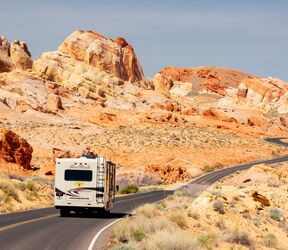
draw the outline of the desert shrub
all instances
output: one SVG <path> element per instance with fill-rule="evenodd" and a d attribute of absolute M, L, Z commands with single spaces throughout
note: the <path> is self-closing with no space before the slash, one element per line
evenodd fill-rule
<path fill-rule="evenodd" d="M 146 216 L 144 217 L 150 218 L 154 217 L 158 215 L 159 215 L 159 211 L 157 211 L 157 209 L 154 205 L 150 204 L 146 204 L 146 205 L 139 207 L 135 209 L 136 214 Z"/>
<path fill-rule="evenodd" d="M 224 166 L 223 164 L 218 162 L 218 163 L 213 164 L 215 165 L 204 165 L 202 169 L 203 171 L 207 173 L 210 172 L 214 171 L 218 169 L 222 169 Z"/>
<path fill-rule="evenodd" d="M 278 241 L 276 236 L 274 234 L 270 233 L 266 235 L 265 236 L 263 240 L 263 242 L 264 246 L 274 248 L 276 248 L 277 244 L 278 246 Z"/>
<path fill-rule="evenodd" d="M 0 189 L 3 191 L 5 198 L 6 201 L 9 201 L 11 198 L 19 202 L 21 202 L 17 193 L 14 186 L 8 183 L 4 182 L 0 182 Z"/>
<path fill-rule="evenodd" d="M 19 182 L 18 185 L 17 185 L 20 190 L 23 191 L 25 190 L 27 186 L 25 182 Z"/>
<path fill-rule="evenodd" d="M 139 186 L 145 186 L 158 185 L 162 183 L 163 182 L 159 176 L 155 173 L 143 173 L 139 175 L 134 179 L 134 183 L 138 185 Z M 158 187 L 153 187 L 156 188 Z M 152 191 L 151 189 L 150 191 Z"/>
<path fill-rule="evenodd" d="M 165 229 L 171 229 L 173 228 L 169 220 L 163 217 L 156 217 L 147 219 L 147 217 L 141 214 L 137 214 L 132 217 L 129 218 L 129 221 L 130 231 L 133 229 L 139 229 L 144 230 L 147 235 L 150 235 L 158 231 Z"/>
<path fill-rule="evenodd" d="M 233 200 L 236 201 L 240 201 L 240 196 L 239 195 L 235 195 L 234 197 L 233 195 Z"/>
<path fill-rule="evenodd" d="M 251 221 L 252 218 L 249 212 L 245 212 L 242 214 L 243 218 L 248 219 L 250 219 Z"/>
<path fill-rule="evenodd" d="M 172 231 L 164 230 L 156 233 L 145 242 L 146 244 L 146 249 L 161 250 L 189 250 L 193 249 L 194 250 L 201 249 L 201 247 L 198 241 L 191 236 L 190 234 L 182 232 L 176 231 Z"/>
<path fill-rule="evenodd" d="M 29 201 L 33 201 L 39 197 L 37 192 L 35 191 L 28 191 L 25 195 L 26 197 Z"/>
<path fill-rule="evenodd" d="M 36 191 L 37 189 L 35 185 L 32 181 L 28 181 L 26 185 L 27 189 L 30 191 Z"/>
<path fill-rule="evenodd" d="M 224 202 L 220 200 L 216 200 L 213 204 L 213 206 L 214 210 L 221 214 L 224 214 L 225 213 L 224 206 Z"/>
<path fill-rule="evenodd" d="M 110 249 L 112 250 L 136 250 L 136 249 L 130 246 L 115 246 Z"/>
<path fill-rule="evenodd" d="M 280 182 L 272 181 L 274 182 L 268 182 L 267 186 L 270 187 L 279 187 L 280 186 Z"/>
<path fill-rule="evenodd" d="M 253 219 L 253 224 L 258 227 L 261 223 L 261 218 L 258 216 Z"/>
<path fill-rule="evenodd" d="M 120 190 L 121 195 L 122 194 L 127 194 L 136 193 L 140 190 L 139 189 L 136 185 L 132 184 L 130 185 L 125 187 Z"/>
<path fill-rule="evenodd" d="M 192 218 L 196 220 L 198 220 L 200 218 L 200 214 L 196 211 L 190 209 L 189 211 L 188 209 L 187 216 Z"/>
<path fill-rule="evenodd" d="M 253 245 L 253 241 L 252 241 L 247 233 L 239 231 L 240 230 L 234 230 L 232 231 L 227 231 L 224 237 L 224 240 L 227 242 L 236 244 L 240 244 L 246 246 L 251 246 Z"/>
<path fill-rule="evenodd" d="M 150 219 L 149 222 L 146 227 L 148 232 L 150 233 L 154 233 L 158 231 L 160 231 L 166 229 L 171 229 L 172 231 L 172 226 L 168 220 L 169 219 L 164 218 L 161 218 L 157 219 Z"/>
<path fill-rule="evenodd" d="M 221 197 L 222 195 L 221 191 L 217 190 L 212 190 L 209 192 L 213 195 L 217 197 Z"/>
<path fill-rule="evenodd" d="M 150 187 L 147 187 L 139 189 L 139 192 L 143 193 L 147 192 L 156 191 L 161 191 L 164 189 L 161 187 L 154 186 Z"/>
<path fill-rule="evenodd" d="M 282 217 L 283 219 L 283 214 L 281 210 L 276 208 L 271 208 L 270 211 L 269 216 L 270 214 L 270 218 L 272 218 L 272 219 L 277 221 L 281 221 Z"/>
<path fill-rule="evenodd" d="M 183 191 L 179 190 L 176 190 L 174 193 L 174 194 L 175 197 L 179 197 L 183 196 Z"/>
<path fill-rule="evenodd" d="M 22 176 L 21 176 L 14 174 L 9 174 L 6 176 L 10 179 L 15 179 L 20 181 L 24 181 L 25 178 Z"/>
<path fill-rule="evenodd" d="M 207 249 L 212 249 L 212 248 L 215 238 L 216 237 L 212 234 L 203 234 L 199 236 L 198 235 L 197 239 L 202 247 L 206 248 Z"/>
<path fill-rule="evenodd" d="M 11 200 L 11 196 L 10 198 L 6 193 L 4 193 L 0 195 L 0 203 L 6 203 L 10 201 Z"/>
<path fill-rule="evenodd" d="M 225 223 L 223 219 L 220 220 L 215 223 L 215 226 L 222 230 L 224 230 L 226 228 Z"/>
<path fill-rule="evenodd" d="M 53 185 L 53 181 L 47 178 L 39 176 L 34 176 L 36 177 L 32 177 L 31 181 L 36 182 L 42 185 Z"/>
<path fill-rule="evenodd" d="M 129 241 L 129 228 L 127 219 L 124 219 L 124 220 L 116 224 L 113 229 L 114 233 L 114 234 L 116 238 L 119 242 L 125 243 Z"/>
<path fill-rule="evenodd" d="M 173 195 L 168 195 L 166 199 L 169 201 L 176 199 L 175 198 L 175 196 Z"/>
<path fill-rule="evenodd" d="M 164 210 L 167 206 L 167 204 L 163 201 L 155 205 L 157 209 L 162 210 Z"/>
<path fill-rule="evenodd" d="M 179 228 L 183 229 L 188 227 L 187 221 L 185 216 L 183 214 L 179 213 L 174 213 L 170 215 L 169 218 L 170 220 L 176 224 Z"/>
<path fill-rule="evenodd" d="M 279 228 L 283 229 L 288 235 L 288 223 L 285 221 L 280 221 L 278 224 Z"/>
<path fill-rule="evenodd" d="M 131 238 L 136 241 L 141 241 L 145 238 L 146 234 L 144 230 L 139 228 L 135 228 L 131 230 Z"/>
<path fill-rule="evenodd" d="M 212 166 L 208 165 L 204 165 L 202 169 L 204 172 L 209 173 L 207 172 L 212 172 L 214 170 Z"/>

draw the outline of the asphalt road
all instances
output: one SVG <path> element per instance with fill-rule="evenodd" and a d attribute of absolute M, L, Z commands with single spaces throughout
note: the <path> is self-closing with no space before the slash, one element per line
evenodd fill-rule
<path fill-rule="evenodd" d="M 59 217 L 59 213 L 54 207 L 50 208 L 38 209 L 2 215 L 0 217 L 0 249 L 4 250 L 8 249 L 15 250 L 61 249 L 78 250 L 87 249 L 94 236 L 104 227 L 117 219 L 122 217 L 128 214 L 136 207 L 143 204 L 156 202 L 164 198 L 168 195 L 174 193 L 171 191 L 154 191 L 150 192 L 131 195 L 123 197 L 118 197 L 109 217 L 99 217 L 97 213 L 84 216 Z M 269 164 L 288 161 L 288 156 L 284 156 L 268 160 L 263 160 L 241 165 L 230 167 L 206 174 L 192 181 L 181 189 L 186 192 L 196 196 L 200 194 L 207 187 L 224 177 L 237 171 L 247 169 L 258 163 L 264 163 Z M 281 141 L 282 138 L 275 138 L 271 139 L 266 139 L 266 141 L 284 146 L 288 146 L 288 144 Z M 94 248 L 97 249 L 97 241 Z"/>

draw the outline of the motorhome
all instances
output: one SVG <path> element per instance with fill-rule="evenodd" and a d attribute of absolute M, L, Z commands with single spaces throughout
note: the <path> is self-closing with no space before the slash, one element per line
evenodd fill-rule
<path fill-rule="evenodd" d="M 56 160 L 55 185 L 55 193 L 54 200 L 56 209 L 60 209 L 60 216 L 68 216 L 71 211 L 77 212 L 83 212 L 96 211 L 99 213 L 109 213 L 114 201 L 116 188 L 115 183 L 115 175 L 116 165 L 102 157 L 98 156 L 95 158 L 88 157 L 74 158 L 61 158 Z"/>

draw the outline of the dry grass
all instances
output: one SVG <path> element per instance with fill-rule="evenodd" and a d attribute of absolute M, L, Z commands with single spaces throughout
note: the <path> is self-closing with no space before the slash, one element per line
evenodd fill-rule
<path fill-rule="evenodd" d="M 11 176 L 6 177 L 0 177 L 0 212 L 3 213 L 8 212 L 28 209 L 47 206 L 52 205 L 53 201 L 53 189 L 52 182 L 48 178 L 44 182 L 44 176 L 41 180 L 36 177 L 34 181 L 30 178 Z"/>
<path fill-rule="evenodd" d="M 278 244 L 278 240 L 276 236 L 272 233 L 268 233 L 270 234 L 265 235 L 263 239 L 263 242 L 264 246 L 271 248 L 276 248 Z"/>
<path fill-rule="evenodd" d="M 250 238 L 248 234 L 249 233 L 238 231 L 240 230 L 237 229 L 233 230 L 230 231 L 228 229 L 224 234 L 224 240 L 227 242 L 235 244 L 239 244 L 245 246 L 251 246 L 253 245 L 253 241 Z"/>
<path fill-rule="evenodd" d="M 173 231 L 163 230 L 164 231 L 160 231 L 155 234 L 150 238 L 145 243 L 146 246 L 141 249 L 154 250 L 184 250 L 201 249 L 201 247 L 198 241 L 189 234 L 177 231 Z"/>
<path fill-rule="evenodd" d="M 169 221 L 170 220 L 178 226 L 179 228 L 184 229 L 188 227 L 187 219 L 185 215 L 183 213 L 177 212 L 172 212 L 169 217 Z"/>
<path fill-rule="evenodd" d="M 218 213 L 223 214 L 225 213 L 224 206 L 224 202 L 220 200 L 216 200 L 213 204 L 213 209 L 218 212 Z"/>
<path fill-rule="evenodd" d="M 199 220 L 200 218 L 200 213 L 194 210 L 190 209 L 187 211 L 187 216 L 192 218 L 196 220 Z"/>
<path fill-rule="evenodd" d="M 147 204 L 146 205 L 139 207 L 135 210 L 135 213 L 139 215 L 142 215 L 148 218 L 151 218 L 156 216 L 159 215 L 159 211 L 158 213 L 157 208 L 155 205 Z"/>

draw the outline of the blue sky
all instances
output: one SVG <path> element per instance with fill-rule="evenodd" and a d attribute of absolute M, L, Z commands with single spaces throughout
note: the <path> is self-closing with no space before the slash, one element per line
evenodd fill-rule
<path fill-rule="evenodd" d="M 55 0 L 43 1 L 29 0 L 23 1 L 10 0 L 1 2 L 0 11 L 0 34 L 6 36 L 10 41 L 14 39 L 25 40 L 34 58 L 38 57 L 45 51 L 55 50 L 65 38 L 76 29 L 90 29 L 112 38 L 120 36 L 125 37 L 133 46 L 142 64 L 146 76 L 152 76 L 163 67 L 172 65 L 176 66 L 189 67 L 205 65 L 212 65 L 238 69 L 253 74 L 265 77 L 272 76 L 288 81 L 288 0 L 204 0 L 198 1 L 186 0 L 148 0 L 142 1 L 138 0 L 108 0 L 104 1 L 74 0 L 65 1 Z"/>

